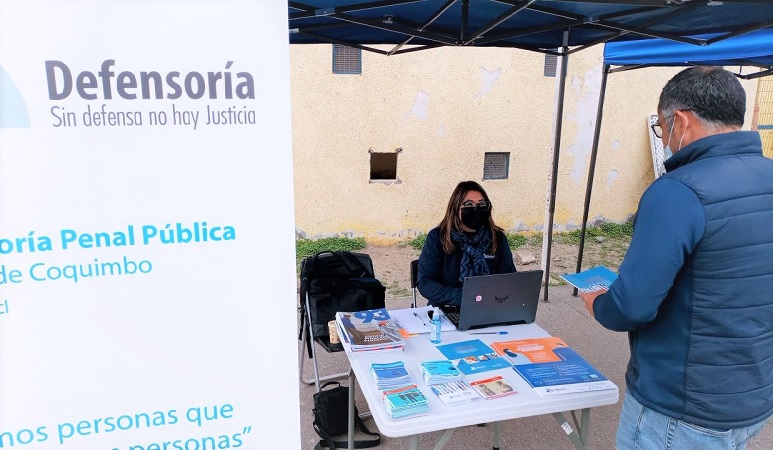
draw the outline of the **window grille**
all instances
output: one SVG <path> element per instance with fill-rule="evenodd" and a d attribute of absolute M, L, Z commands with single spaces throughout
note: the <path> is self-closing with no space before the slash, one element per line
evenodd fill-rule
<path fill-rule="evenodd" d="M 543 75 L 546 77 L 554 77 L 556 76 L 558 56 L 550 54 L 545 54 L 544 67 Z"/>
<path fill-rule="evenodd" d="M 338 44 L 333 44 L 333 53 L 332 70 L 334 74 L 362 74 L 362 53 L 361 49 L 346 46 Z"/>
<path fill-rule="evenodd" d="M 486 152 L 484 158 L 484 173 L 483 178 L 484 180 L 499 179 L 507 179 L 509 174 L 509 160 L 510 152 Z"/>

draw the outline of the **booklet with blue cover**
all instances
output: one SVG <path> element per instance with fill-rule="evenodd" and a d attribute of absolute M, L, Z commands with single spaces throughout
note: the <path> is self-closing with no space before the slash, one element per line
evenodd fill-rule
<path fill-rule="evenodd" d="M 428 399 L 415 384 L 410 385 L 392 390 L 382 391 L 382 400 L 385 405 L 388 417 L 393 420 L 398 420 L 416 416 L 427 415 L 429 411 Z"/>
<path fill-rule="evenodd" d="M 352 312 L 336 312 L 336 325 L 340 338 L 350 346 L 352 352 L 391 349 L 403 349 L 404 343 L 399 324 L 391 318 L 388 311 L 384 308 Z"/>
<path fill-rule="evenodd" d="M 604 266 L 596 266 L 596 267 L 574 274 L 564 274 L 560 277 L 583 293 L 593 292 L 602 289 L 608 289 L 616 279 L 618 275 L 614 272 Z"/>
<path fill-rule="evenodd" d="M 498 342 L 492 344 L 498 353 L 513 363 L 513 369 L 541 395 L 550 395 L 610 389 L 614 389 L 615 385 L 571 348 L 562 339 L 555 337 L 549 337 Z"/>
<path fill-rule="evenodd" d="M 478 339 L 477 339 L 442 345 L 436 347 L 446 358 L 454 362 L 455 366 L 463 373 L 467 375 L 492 370 L 509 367 L 510 363 L 505 359 L 501 357 L 490 347 Z"/>
<path fill-rule="evenodd" d="M 444 383 L 462 378 L 462 374 L 450 360 L 435 360 L 433 361 L 425 361 L 420 363 L 420 371 L 424 380 L 427 385 L 431 385 Z"/>
<path fill-rule="evenodd" d="M 390 363 L 371 363 L 370 372 L 375 381 L 379 390 L 384 390 L 393 389 L 408 385 L 413 384 L 412 380 L 402 361 L 398 361 Z"/>

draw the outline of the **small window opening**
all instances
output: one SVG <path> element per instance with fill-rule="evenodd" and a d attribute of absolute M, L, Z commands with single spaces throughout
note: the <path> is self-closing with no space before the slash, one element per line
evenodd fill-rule
<path fill-rule="evenodd" d="M 484 180 L 499 179 L 507 179 L 509 174 L 509 162 L 510 152 L 487 152 L 484 156 L 484 173 L 483 178 Z"/>
<path fill-rule="evenodd" d="M 393 152 L 376 152 L 370 149 L 370 181 L 393 181 L 397 180 L 397 161 L 398 155 L 402 150 L 400 147 Z"/>
<path fill-rule="evenodd" d="M 334 74 L 362 74 L 362 53 L 361 49 L 338 44 L 333 44 L 333 53 L 332 70 Z"/>

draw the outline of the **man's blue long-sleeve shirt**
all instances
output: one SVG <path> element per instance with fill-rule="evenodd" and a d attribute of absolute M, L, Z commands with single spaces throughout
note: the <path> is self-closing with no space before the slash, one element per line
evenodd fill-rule
<path fill-rule="evenodd" d="M 696 194 L 688 187 L 676 180 L 663 179 L 652 185 L 641 198 L 631 244 L 619 269 L 619 282 L 613 283 L 609 291 L 595 300 L 593 309 L 596 319 L 606 328 L 617 331 L 633 331 L 654 320 L 661 305 L 686 259 L 704 234 L 705 220 L 703 208 Z"/>

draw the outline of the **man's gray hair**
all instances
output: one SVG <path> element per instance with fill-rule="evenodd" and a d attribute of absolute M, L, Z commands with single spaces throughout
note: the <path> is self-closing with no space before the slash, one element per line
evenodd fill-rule
<path fill-rule="evenodd" d="M 700 66 L 686 69 L 677 74 L 666 84 L 661 93 L 658 106 L 659 112 L 667 119 L 673 116 L 675 110 L 690 110 L 703 125 L 708 128 L 718 128 L 730 126 L 743 126 L 746 106 L 746 94 L 737 78 L 731 73 L 721 68 L 715 67 Z"/>

